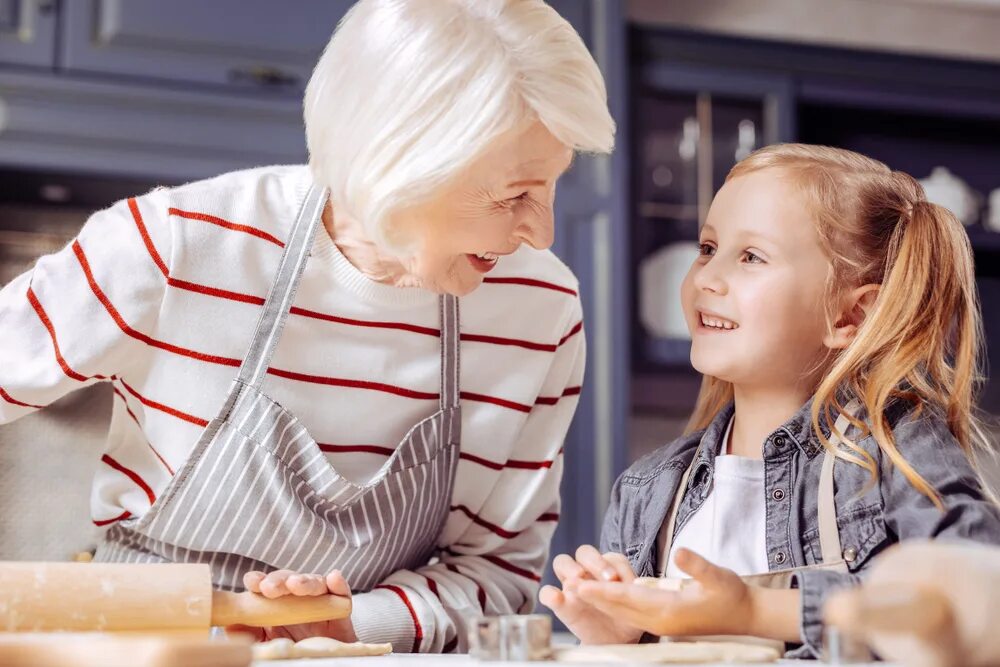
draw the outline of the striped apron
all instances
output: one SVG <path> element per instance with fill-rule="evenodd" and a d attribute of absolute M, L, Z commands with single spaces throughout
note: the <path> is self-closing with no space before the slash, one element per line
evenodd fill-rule
<path fill-rule="evenodd" d="M 242 575 L 251 570 L 288 569 L 305 573 L 325 573 L 339 568 L 355 591 L 367 591 L 397 570 L 424 566 L 437 548 L 436 541 L 447 517 L 459 458 L 460 440 L 458 300 L 452 296 L 440 297 L 441 338 L 441 383 L 439 411 L 413 426 L 375 476 L 361 486 L 340 476 L 301 423 L 262 391 L 262 384 L 293 299 L 327 200 L 327 191 L 312 187 L 294 225 L 246 357 L 218 416 L 208 424 L 188 459 L 145 515 L 113 525 L 96 553 L 96 560 L 123 562 L 197 562 L 211 565 L 214 586 L 226 590 L 243 590 Z"/>

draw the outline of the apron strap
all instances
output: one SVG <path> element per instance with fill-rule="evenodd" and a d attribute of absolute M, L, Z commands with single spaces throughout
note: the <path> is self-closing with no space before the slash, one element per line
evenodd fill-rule
<path fill-rule="evenodd" d="M 836 563 L 843 563 L 843 554 L 838 525 L 837 526 L 834 486 L 834 464 L 837 458 L 835 452 L 839 447 L 843 436 L 850 424 L 848 414 L 853 415 L 859 407 L 858 401 L 853 401 L 845 407 L 845 412 L 840 414 L 836 421 L 829 441 L 830 447 L 825 450 L 818 491 L 818 519 L 821 554 L 824 565 L 832 565 Z"/>
<path fill-rule="evenodd" d="M 312 245 L 316 230 L 321 223 L 323 211 L 328 198 L 328 190 L 313 184 L 307 194 L 287 240 L 275 279 L 268 294 L 248 351 L 241 365 L 238 380 L 243 383 L 259 389 L 264 379 L 293 300 Z"/>
<path fill-rule="evenodd" d="M 458 407 L 460 402 L 460 339 L 459 316 L 459 299 L 453 295 L 442 295 L 439 300 L 440 306 L 441 348 L 441 372 L 440 405 L 441 410 Z"/>

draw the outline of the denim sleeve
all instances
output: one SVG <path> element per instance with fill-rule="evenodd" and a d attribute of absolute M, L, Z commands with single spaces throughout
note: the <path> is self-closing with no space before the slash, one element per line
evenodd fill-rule
<path fill-rule="evenodd" d="M 885 455 L 881 455 L 879 483 L 884 505 L 884 520 L 892 541 L 925 538 L 974 541 L 990 544 L 1000 544 L 1000 508 L 987 497 L 976 473 L 942 418 L 926 410 L 921 417 L 901 424 L 893 430 L 898 449 L 910 464 L 940 495 L 943 511 L 913 486 L 902 472 Z M 801 635 L 804 646 L 789 653 L 788 657 L 820 657 L 823 631 L 822 610 L 827 595 L 836 589 L 859 585 L 871 560 L 852 574 L 823 571 L 809 571 L 796 575 L 795 580 L 801 592 Z"/>
<path fill-rule="evenodd" d="M 899 450 L 912 466 L 939 494 L 943 510 L 934 505 L 932 501 L 912 486 L 901 471 L 891 466 L 885 456 L 880 473 L 887 529 L 900 540 L 918 538 L 943 538 L 974 541 L 989 544 L 1000 544 L 1000 508 L 985 494 L 981 481 L 942 417 L 927 414 L 896 428 L 894 433 Z"/>
<path fill-rule="evenodd" d="M 599 550 L 603 553 L 611 552 L 624 553 L 624 548 L 621 542 L 621 533 L 619 520 L 621 495 L 621 488 L 622 476 L 618 477 L 612 488 L 608 507 L 605 513 L 601 532 Z"/>
<path fill-rule="evenodd" d="M 858 585 L 862 579 L 856 574 L 819 570 L 810 570 L 795 574 L 794 580 L 800 591 L 800 634 L 803 644 L 786 654 L 785 658 L 821 658 L 824 626 L 822 619 L 823 605 L 829 593 L 842 588 Z"/>

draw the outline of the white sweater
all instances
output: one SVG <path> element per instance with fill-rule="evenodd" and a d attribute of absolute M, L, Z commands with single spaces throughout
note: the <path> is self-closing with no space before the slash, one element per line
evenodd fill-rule
<path fill-rule="evenodd" d="M 92 489 L 92 517 L 99 526 L 143 514 L 185 461 L 204 426 L 220 408 L 248 344 L 282 252 L 282 244 L 311 180 L 306 166 L 251 169 L 175 188 L 161 188 L 94 214 L 71 244 L 0 290 L 0 424 L 50 404 L 74 389 L 99 381 L 112 382 L 116 395 L 104 463 Z M 438 652 L 466 645 L 456 620 L 466 615 L 513 613 L 531 610 L 558 514 L 563 441 L 577 402 L 584 371 L 585 348 L 577 281 L 553 254 L 524 248 L 499 262 L 481 287 L 460 301 L 461 332 L 462 452 L 448 520 L 438 540 L 442 558 L 414 572 L 398 571 L 383 582 L 393 587 L 356 594 L 354 622 L 361 641 L 392 641 L 398 651 Z M 440 384 L 437 294 L 413 288 L 397 288 L 370 281 L 346 260 L 321 227 L 271 367 L 293 372 L 267 378 L 264 391 L 296 415 L 327 452 L 330 462 L 347 478 L 370 478 L 412 425 L 436 410 Z"/>

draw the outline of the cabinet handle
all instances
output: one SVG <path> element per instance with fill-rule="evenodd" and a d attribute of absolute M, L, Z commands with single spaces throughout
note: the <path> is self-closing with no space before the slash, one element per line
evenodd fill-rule
<path fill-rule="evenodd" d="M 259 86 L 272 87 L 290 87 L 297 86 L 300 82 L 300 76 L 286 72 L 274 67 L 264 66 L 254 66 L 245 68 L 234 68 L 229 70 L 228 79 L 235 83 L 251 83 Z"/>

